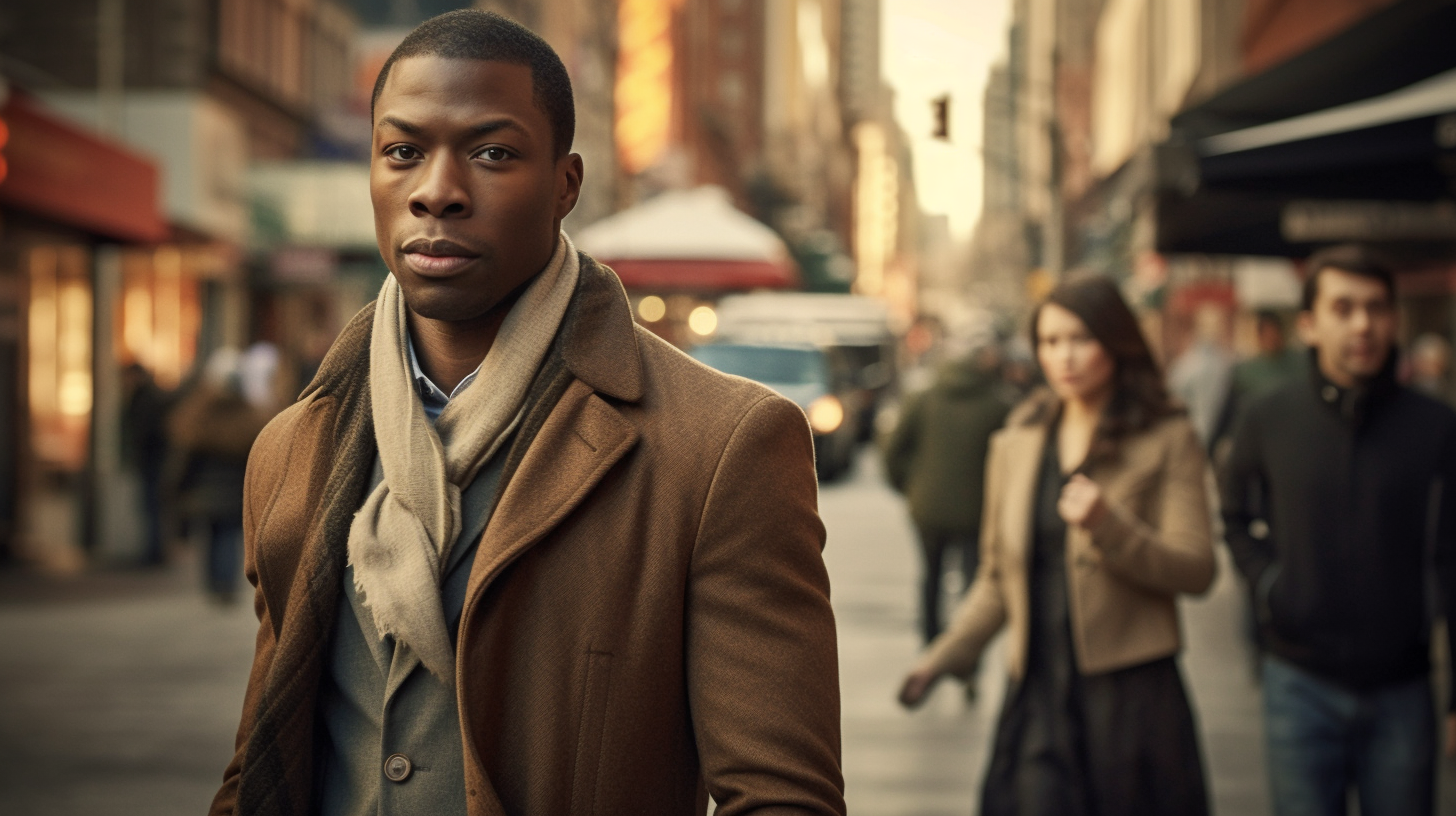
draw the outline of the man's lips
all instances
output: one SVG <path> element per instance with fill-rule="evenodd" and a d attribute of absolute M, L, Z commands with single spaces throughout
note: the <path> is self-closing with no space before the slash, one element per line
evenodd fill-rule
<path fill-rule="evenodd" d="M 425 277 L 445 276 L 456 272 L 480 257 L 480 253 L 449 240 L 419 238 L 406 243 L 402 248 L 406 264 L 415 272 Z"/>

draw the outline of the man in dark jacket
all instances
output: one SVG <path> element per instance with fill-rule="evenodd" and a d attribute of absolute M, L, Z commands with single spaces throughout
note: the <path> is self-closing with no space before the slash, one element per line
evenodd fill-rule
<path fill-rule="evenodd" d="M 885 447 L 886 473 L 893 487 L 906 495 L 912 518 L 918 529 L 924 561 L 921 607 L 922 635 L 928 645 L 942 630 L 941 595 L 945 554 L 950 550 L 958 550 L 966 584 L 973 578 L 978 561 L 978 543 L 983 498 L 985 461 L 991 434 L 1002 426 L 1011 405 L 1001 392 L 996 348 L 987 346 L 964 358 L 946 363 L 931 388 L 910 398 Z"/>
<path fill-rule="evenodd" d="M 1311 257 L 1299 328 L 1313 355 L 1311 378 L 1284 385 L 1250 406 L 1236 431 L 1224 488 L 1226 535 L 1233 556 L 1252 589 L 1267 649 L 1263 667 L 1269 773 L 1276 814 L 1345 814 L 1348 789 L 1358 790 L 1361 813 L 1419 815 L 1432 813 L 1436 733 L 1429 683 L 1430 609 L 1426 596 L 1428 568 L 1434 551 L 1447 607 L 1456 594 L 1451 555 L 1456 519 L 1456 414 L 1436 401 L 1398 385 L 1393 377 L 1396 322 L 1392 271 L 1355 247 L 1337 247 Z"/>

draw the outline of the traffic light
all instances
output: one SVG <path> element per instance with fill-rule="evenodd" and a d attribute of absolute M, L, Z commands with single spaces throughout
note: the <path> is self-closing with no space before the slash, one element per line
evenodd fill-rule
<path fill-rule="evenodd" d="M 932 104 L 934 123 L 932 135 L 935 138 L 949 141 L 949 116 L 950 96 L 947 94 L 932 100 Z"/>

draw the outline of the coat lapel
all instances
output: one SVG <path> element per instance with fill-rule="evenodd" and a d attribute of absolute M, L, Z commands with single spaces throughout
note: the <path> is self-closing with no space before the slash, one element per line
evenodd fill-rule
<path fill-rule="evenodd" d="M 637 430 L 606 398 L 630 403 L 641 399 L 643 379 L 635 326 L 624 290 L 613 272 L 581 253 L 579 286 L 563 320 L 556 347 L 560 373 L 543 372 L 543 379 L 556 379 L 562 390 L 545 389 L 560 396 L 543 398 L 541 407 L 549 410 L 538 425 L 529 416 L 522 428 L 520 453 L 513 449 L 504 474 L 504 486 L 481 543 L 467 588 L 467 605 L 501 569 L 542 538 L 588 495 L 604 475 L 638 440 Z"/>
<path fill-rule="evenodd" d="M 471 575 L 467 597 L 472 597 L 504 567 L 537 542 L 579 505 L 606 473 L 638 440 L 636 428 L 579 379 L 568 387 L 537 434 L 505 488 L 485 533 Z"/>

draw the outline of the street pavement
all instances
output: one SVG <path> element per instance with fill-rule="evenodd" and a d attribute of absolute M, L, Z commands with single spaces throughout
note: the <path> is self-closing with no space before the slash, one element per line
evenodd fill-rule
<path fill-rule="evenodd" d="M 0 573 L 0 754 L 7 766 L 0 778 L 0 814 L 194 816 L 204 812 L 229 758 L 256 629 L 249 604 L 222 607 L 206 602 L 197 588 L 196 564 L 184 563 L 164 573 L 100 572 L 64 578 L 17 572 Z M 963 816 L 972 813 L 1004 687 L 1004 665 L 998 644 L 984 662 L 974 703 L 953 682 L 942 683 L 922 709 L 906 713 L 893 699 L 900 679 L 919 651 L 913 616 L 918 553 L 903 505 L 885 486 L 868 452 L 847 478 L 822 489 L 821 508 L 829 533 L 826 555 L 839 624 L 846 786 L 850 812 L 859 816 Z M 1189 647 L 1182 662 L 1200 722 L 1216 814 L 1262 816 L 1269 812 L 1262 768 L 1258 691 L 1237 634 L 1237 586 L 1227 566 L 1207 597 L 1183 603 Z"/>

